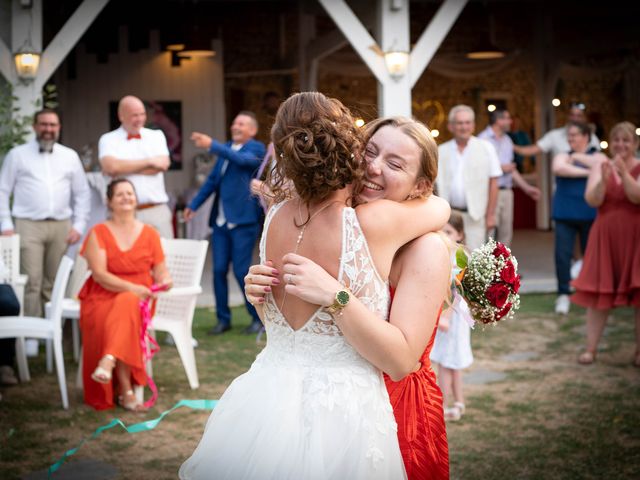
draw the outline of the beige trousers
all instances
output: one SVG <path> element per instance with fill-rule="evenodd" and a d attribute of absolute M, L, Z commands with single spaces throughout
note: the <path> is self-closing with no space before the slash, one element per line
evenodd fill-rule
<path fill-rule="evenodd" d="M 466 212 L 453 209 L 462 215 L 465 237 L 464 244 L 471 250 L 479 247 L 486 241 L 487 237 L 485 217 L 483 216 L 480 220 L 475 220 Z"/>
<path fill-rule="evenodd" d="M 137 219 L 155 228 L 159 232 L 160 237 L 164 238 L 173 239 L 174 235 L 172 220 L 172 212 L 166 204 L 163 204 L 137 211 L 136 214 Z"/>
<path fill-rule="evenodd" d="M 496 229 L 490 233 L 491 237 L 509 247 L 511 244 L 513 236 L 513 223 L 514 201 L 514 194 L 512 189 L 499 189 L 498 198 L 496 208 Z"/>
<path fill-rule="evenodd" d="M 50 220 L 36 221 L 15 218 L 15 232 L 20 235 L 20 267 L 22 273 L 28 275 L 28 280 L 25 289 L 23 310 L 26 316 L 44 317 L 44 304 L 50 300 L 54 281 L 59 264 L 68 246 L 66 239 L 71 228 L 71 220 Z"/>

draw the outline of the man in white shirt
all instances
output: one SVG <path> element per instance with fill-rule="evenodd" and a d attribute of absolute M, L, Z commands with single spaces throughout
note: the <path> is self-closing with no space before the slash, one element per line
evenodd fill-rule
<path fill-rule="evenodd" d="M 122 125 L 117 129 L 102 135 L 99 141 L 99 160 L 104 174 L 113 177 L 125 177 L 131 181 L 135 189 L 138 202 L 137 218 L 143 222 L 152 226 L 158 231 L 161 237 L 174 238 L 172 213 L 167 204 L 168 196 L 165 187 L 163 173 L 169 168 L 170 160 L 166 139 L 162 131 L 144 128 L 147 117 L 144 104 L 138 97 L 126 96 L 120 100 L 118 107 L 118 117 Z"/>
<path fill-rule="evenodd" d="M 498 198 L 496 210 L 496 229 L 495 236 L 496 240 L 510 247 L 513 234 L 513 222 L 514 200 L 513 185 L 514 183 L 527 195 L 536 201 L 540 198 L 540 192 L 538 188 L 527 183 L 517 170 L 514 160 L 514 145 L 511 139 L 507 134 L 511 127 L 512 120 L 508 111 L 504 109 L 497 109 L 490 113 L 489 126 L 477 136 L 492 144 L 496 151 L 503 175 L 498 179 Z"/>
<path fill-rule="evenodd" d="M 463 217 L 465 236 L 465 244 L 471 249 L 479 248 L 486 240 L 487 232 L 496 226 L 495 212 L 498 194 L 497 181 L 502 172 L 496 152 L 492 145 L 486 141 L 473 136 L 475 125 L 475 113 L 468 105 L 457 105 L 449 111 L 448 128 L 454 139 L 439 145 L 439 161 L 437 183 L 438 194 L 448 201 L 453 209 L 460 211 Z"/>
<path fill-rule="evenodd" d="M 25 314 L 31 316 L 43 316 L 43 306 L 49 299 L 59 263 L 68 245 L 76 243 L 81 237 L 88 222 L 90 203 L 90 191 L 80 159 L 76 152 L 58 143 L 60 123 L 58 114 L 48 108 L 35 113 L 33 126 L 36 138 L 9 151 L 0 170 L 0 226 L 3 235 L 12 235 L 14 231 L 20 235 L 20 257 L 21 271 L 29 277 L 25 288 L 24 307 Z M 13 193 L 13 204 L 10 210 L 10 197 Z"/>
<path fill-rule="evenodd" d="M 567 120 L 565 126 L 553 129 L 548 132 L 534 144 L 523 146 L 514 145 L 514 151 L 518 154 L 524 156 L 530 156 L 542 153 L 550 153 L 552 158 L 559 154 L 566 154 L 570 152 L 571 148 L 568 143 L 567 132 L 568 125 L 572 122 L 583 124 L 587 124 L 586 108 L 584 103 L 575 102 L 570 104 Z M 598 152 L 600 149 L 600 141 L 595 134 L 592 133 L 589 146 L 595 148 Z"/>

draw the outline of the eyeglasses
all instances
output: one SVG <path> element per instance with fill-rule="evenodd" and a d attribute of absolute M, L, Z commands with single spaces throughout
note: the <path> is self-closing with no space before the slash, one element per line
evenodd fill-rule
<path fill-rule="evenodd" d="M 574 109 L 578 109 L 584 111 L 586 110 L 586 106 L 584 103 L 580 102 L 573 102 L 570 104 L 570 108 Z"/>

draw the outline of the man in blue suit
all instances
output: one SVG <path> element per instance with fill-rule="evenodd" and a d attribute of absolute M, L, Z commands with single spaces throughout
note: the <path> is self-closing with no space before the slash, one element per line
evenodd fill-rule
<path fill-rule="evenodd" d="M 255 113 L 243 110 L 236 116 L 230 129 L 232 141 L 221 143 L 202 133 L 194 132 L 191 137 L 197 147 L 207 149 L 209 153 L 217 155 L 217 161 L 206 181 L 184 212 L 185 220 L 190 220 L 198 209 L 211 194 L 215 195 L 209 222 L 213 229 L 212 240 L 214 289 L 218 322 L 208 333 L 212 335 L 219 335 L 231 329 L 231 313 L 228 303 L 228 288 L 227 273 L 232 262 L 234 274 L 242 292 L 244 292 L 244 278 L 252 262 L 252 253 L 260 230 L 261 210 L 258 200 L 250 193 L 250 183 L 265 154 L 265 144 L 254 139 L 258 129 Z M 252 324 L 243 331 L 248 334 L 257 333 L 261 328 L 261 323 L 254 307 L 245 299 L 247 309 L 252 318 Z"/>

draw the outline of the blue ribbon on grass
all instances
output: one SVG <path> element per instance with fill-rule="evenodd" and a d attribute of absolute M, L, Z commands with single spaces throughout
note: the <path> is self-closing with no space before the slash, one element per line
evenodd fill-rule
<path fill-rule="evenodd" d="M 114 419 L 109 423 L 98 428 L 94 432 L 91 436 L 82 440 L 78 446 L 66 451 L 58 461 L 49 467 L 48 472 L 48 478 L 51 478 L 52 474 L 56 472 L 69 457 L 73 455 L 81 448 L 83 444 L 90 440 L 98 437 L 101 433 L 114 427 L 119 426 L 129 433 L 136 433 L 153 430 L 162 420 L 167 415 L 173 411 L 184 406 L 196 410 L 212 410 L 219 400 L 209 400 L 205 399 L 195 400 L 183 400 L 178 402 L 171 408 L 162 412 L 157 418 L 127 426 L 119 419 Z"/>

